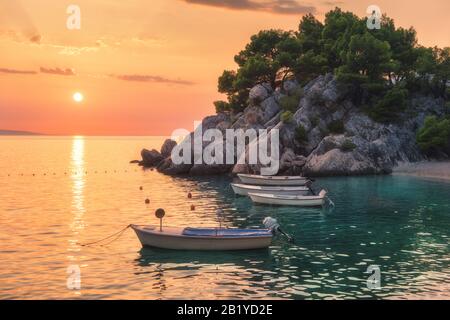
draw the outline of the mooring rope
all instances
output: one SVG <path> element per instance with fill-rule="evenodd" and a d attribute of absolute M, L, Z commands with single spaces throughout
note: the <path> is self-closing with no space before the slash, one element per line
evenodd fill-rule
<path fill-rule="evenodd" d="M 107 240 L 115 236 L 116 236 L 115 238 L 108 242 L 104 244 L 102 244 L 102 246 L 107 245 L 120 238 L 121 235 L 130 227 L 131 227 L 131 223 L 124 228 L 119 231 L 104 238 L 93 242 L 82 244 L 79 245 L 84 246 L 88 246 L 99 243 L 103 241 Z"/>

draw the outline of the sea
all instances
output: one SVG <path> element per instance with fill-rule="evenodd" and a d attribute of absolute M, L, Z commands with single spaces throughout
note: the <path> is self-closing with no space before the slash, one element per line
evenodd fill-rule
<path fill-rule="evenodd" d="M 403 176 L 377 176 L 318 178 L 314 183 L 314 190 L 326 189 L 333 204 L 316 209 L 254 205 L 249 198 L 235 196 L 230 186 L 230 176 L 186 177 L 170 177 L 129 162 L 140 158 L 140 149 L 160 148 L 165 137 L 27 136 L 1 136 L 0 141 L 0 299 L 450 299 L 450 181 Z M 291 244 L 282 236 L 275 237 L 270 247 L 262 250 L 219 252 L 179 251 L 150 248 L 143 248 L 131 228 L 117 233 L 130 224 L 159 224 L 154 212 L 160 207 L 166 211 L 162 226 L 224 226 L 232 228 L 263 228 L 262 220 L 268 216 L 277 219 L 282 229 L 295 239 Z"/>

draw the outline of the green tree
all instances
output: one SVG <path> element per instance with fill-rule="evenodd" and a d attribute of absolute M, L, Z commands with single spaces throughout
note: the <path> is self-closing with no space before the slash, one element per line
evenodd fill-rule
<path fill-rule="evenodd" d="M 381 122 L 394 122 L 400 120 L 400 116 L 402 112 L 406 109 L 408 93 L 406 89 L 401 88 L 397 86 L 392 89 L 387 91 L 384 96 L 377 100 L 377 102 L 369 109 L 368 114 L 375 120 Z"/>
<path fill-rule="evenodd" d="M 449 148 L 450 150 L 450 119 L 446 118 L 440 120 L 435 116 L 430 116 L 425 119 L 424 126 L 417 132 L 416 140 L 419 146 L 422 150 L 430 155 L 433 155 L 439 152 L 444 152 L 450 155 Z"/>
<path fill-rule="evenodd" d="M 293 120 L 293 113 L 290 111 L 285 111 L 281 114 L 280 119 L 281 121 L 285 123 L 291 123 Z"/>
<path fill-rule="evenodd" d="M 215 107 L 216 113 L 224 112 L 229 111 L 231 110 L 230 105 L 228 102 L 222 101 L 214 101 L 213 103 Z"/>
<path fill-rule="evenodd" d="M 350 41 L 351 35 L 362 34 L 367 28 L 357 16 L 350 12 L 343 12 L 340 8 L 336 8 L 325 15 L 325 22 L 322 34 L 321 42 L 323 55 L 326 57 L 329 67 L 333 70 L 342 65 L 343 59 L 345 59 L 346 50 Z"/>
<path fill-rule="evenodd" d="M 297 126 L 295 130 L 295 137 L 296 141 L 302 144 L 308 142 L 308 136 L 306 131 L 304 127 L 301 124 Z"/>

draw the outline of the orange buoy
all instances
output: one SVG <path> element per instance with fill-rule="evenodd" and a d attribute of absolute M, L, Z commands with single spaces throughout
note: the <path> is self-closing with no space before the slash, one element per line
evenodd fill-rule
<path fill-rule="evenodd" d="M 146 198 L 148 199 L 145 199 L 145 204 L 149 204 L 150 203 L 150 199 Z"/>
<path fill-rule="evenodd" d="M 192 194 L 189 192 L 187 195 L 187 196 L 190 200 L 192 198 Z"/>
<path fill-rule="evenodd" d="M 191 208 L 191 211 L 194 211 L 195 209 L 195 205 L 192 204 L 190 208 Z"/>

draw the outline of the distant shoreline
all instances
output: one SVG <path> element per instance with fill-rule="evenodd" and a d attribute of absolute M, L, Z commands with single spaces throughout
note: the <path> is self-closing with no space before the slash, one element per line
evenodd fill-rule
<path fill-rule="evenodd" d="M 44 135 L 44 134 L 33 132 L 24 131 L 8 130 L 0 130 L 0 136 L 20 136 L 31 135 L 35 136 L 40 135 Z"/>
<path fill-rule="evenodd" d="M 423 161 L 425 162 L 409 163 L 402 163 L 393 169 L 393 174 L 402 175 L 407 175 L 420 177 L 437 179 L 444 180 L 450 180 L 450 161 Z"/>

